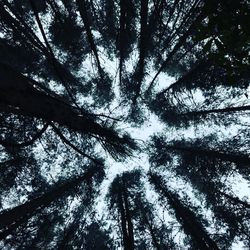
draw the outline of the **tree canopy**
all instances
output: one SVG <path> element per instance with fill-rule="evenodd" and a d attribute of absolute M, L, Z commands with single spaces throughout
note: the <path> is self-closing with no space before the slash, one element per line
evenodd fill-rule
<path fill-rule="evenodd" d="M 247 249 L 250 244 L 250 139 L 250 103 L 249 99 L 250 79 L 250 0 L 64 0 L 0 0 L 0 249 L 69 249 L 98 250 L 113 249 L 136 250 L 195 249 L 199 250 L 226 249 Z"/>

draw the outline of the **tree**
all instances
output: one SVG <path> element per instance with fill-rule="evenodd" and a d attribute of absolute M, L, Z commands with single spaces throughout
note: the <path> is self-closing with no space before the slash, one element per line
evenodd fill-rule
<path fill-rule="evenodd" d="M 200 222 L 198 218 L 193 211 L 192 211 L 178 199 L 178 196 L 168 189 L 164 183 L 160 176 L 153 173 L 149 173 L 150 180 L 153 184 L 155 188 L 159 193 L 161 195 L 165 197 L 170 205 L 174 211 L 177 219 L 182 225 L 184 230 L 191 238 L 193 242 L 194 247 L 198 249 L 219 249 L 217 245 L 210 237 Z"/>
<path fill-rule="evenodd" d="M 177 154 L 181 158 L 177 165 L 172 164 L 173 170 L 177 176 L 183 176 L 194 188 L 198 190 L 200 195 L 205 195 L 205 199 L 207 204 L 215 214 L 215 217 L 219 220 L 227 224 L 228 228 L 228 234 L 220 237 L 226 237 L 228 241 L 223 243 L 227 248 L 230 241 L 231 243 L 236 236 L 241 237 L 248 242 L 249 240 L 248 234 L 249 228 L 245 222 L 249 220 L 249 203 L 246 201 L 239 198 L 232 191 L 229 192 L 227 185 L 225 183 L 225 178 L 227 178 L 238 171 L 244 173 L 244 169 L 248 169 L 249 164 L 248 160 L 248 156 L 238 155 L 234 153 L 223 152 L 218 149 L 214 150 L 204 149 L 205 146 L 200 144 L 206 143 L 206 137 L 201 141 L 197 140 L 196 142 L 189 143 L 181 141 L 177 142 L 172 142 L 172 145 L 168 145 L 160 138 L 154 138 L 154 146 L 157 150 L 151 157 L 152 164 L 157 166 L 162 165 L 166 165 Z"/>
<path fill-rule="evenodd" d="M 249 200 L 247 196 L 249 176 L 249 59 L 249 2 L 245 0 L 234 1 L 182 0 L 78 0 L 72 1 L 56 0 L 0 0 L 0 239 L 0 249 L 178 249 L 230 249 L 234 243 L 249 246 Z M 202 217 L 207 211 L 212 215 L 212 219 Z M 245 187 L 241 189 L 242 195 L 235 190 L 241 185 Z M 187 190 L 181 188 L 184 182 L 188 186 Z"/>
<path fill-rule="evenodd" d="M 1 220 L 1 233 L 0 238 L 3 239 L 19 226 L 21 224 L 32 216 L 36 212 L 41 209 L 47 206 L 52 202 L 79 185 L 84 181 L 87 183 L 91 183 L 95 173 L 99 179 L 103 174 L 98 167 L 96 170 L 93 168 L 82 175 L 60 185 L 57 184 L 55 187 L 48 191 L 44 194 L 37 197 L 25 203 L 15 207 L 6 211 L 1 212 L 0 216 Z M 93 172 L 93 170 L 96 171 L 97 172 Z"/>
<path fill-rule="evenodd" d="M 141 179 L 143 178 L 142 174 L 138 169 L 131 172 L 124 172 L 121 176 L 117 176 L 112 183 L 109 189 L 108 198 L 110 210 L 118 216 L 115 219 L 119 227 L 120 227 L 123 241 L 124 249 L 140 249 L 154 248 L 159 250 L 168 248 L 169 249 L 174 249 L 175 245 L 171 240 L 171 235 L 169 235 L 168 229 L 163 223 L 159 221 L 153 209 L 153 205 L 147 200 Z M 144 235 L 140 235 L 143 231 Z"/>

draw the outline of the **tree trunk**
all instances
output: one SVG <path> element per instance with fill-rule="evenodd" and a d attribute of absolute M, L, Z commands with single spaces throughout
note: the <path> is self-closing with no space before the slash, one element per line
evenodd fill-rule
<path fill-rule="evenodd" d="M 128 237 L 129 249 L 132 250 L 134 249 L 134 238 L 133 225 L 131 215 L 130 209 L 129 207 L 128 196 L 127 194 L 125 185 L 123 185 L 123 194 L 124 200 L 125 210 L 127 225 L 128 233 Z"/>
<path fill-rule="evenodd" d="M 5 9 L 4 6 L 0 4 L 0 12 L 5 23 L 15 31 L 20 37 L 25 42 L 29 41 L 34 48 L 40 50 L 45 56 L 48 60 L 52 67 L 55 74 L 65 88 L 69 96 L 75 104 L 74 96 L 73 98 L 70 88 L 68 82 L 77 84 L 78 80 L 59 62 L 58 62 L 46 37 L 42 24 L 40 20 L 34 4 L 32 0 L 30 2 L 32 8 L 39 28 L 41 32 L 46 45 L 46 48 L 33 31 L 25 22 L 19 14 L 12 7 L 9 3 L 5 0 L 5 5 L 10 9 L 12 13 L 17 19 L 13 18 Z M 76 107 L 78 107 L 76 103 Z"/>
<path fill-rule="evenodd" d="M 125 39 L 125 27 L 126 19 L 125 21 L 126 12 L 125 3 L 126 5 L 126 0 L 120 0 L 120 14 L 119 21 L 120 25 L 119 30 L 119 38 L 118 42 L 120 58 L 119 61 L 119 76 L 120 86 L 122 83 L 122 74 L 124 58 L 124 43 L 126 42 Z"/>
<path fill-rule="evenodd" d="M 165 69 L 167 65 L 170 61 L 174 55 L 182 46 L 186 41 L 186 40 L 190 35 L 197 25 L 198 24 L 199 24 L 204 17 L 204 14 L 201 12 L 196 18 L 185 33 L 181 36 L 176 44 L 167 57 L 164 61 L 159 69 L 150 83 L 148 88 L 146 92 L 150 92 L 156 79 L 161 72 Z"/>
<path fill-rule="evenodd" d="M 250 105 L 245 105 L 247 106 L 232 107 L 217 109 L 204 110 L 198 111 L 193 111 L 185 113 L 179 114 L 181 116 L 193 117 L 205 115 L 214 114 L 232 113 L 237 112 L 245 111 L 249 111 L 250 109 Z"/>
<path fill-rule="evenodd" d="M 36 36 L 28 26 L 22 19 L 21 19 L 19 23 L 16 19 L 12 17 L 8 11 L 6 11 L 6 10 L 2 4 L 1 2 L 0 5 L 0 18 L 14 31 L 19 34 L 22 39 L 26 39 L 31 42 L 32 45 L 39 50 L 46 54 L 47 52 L 46 48 L 39 40 Z M 19 21 L 19 17 L 21 18 L 17 13 L 13 13 Z"/>
<path fill-rule="evenodd" d="M 235 197 L 231 195 L 227 194 L 224 192 L 218 190 L 218 193 L 226 198 L 226 199 L 235 204 L 238 205 L 244 206 L 245 208 L 250 209 L 250 204 L 245 201 L 240 200 L 238 197 Z"/>
<path fill-rule="evenodd" d="M 207 233 L 203 226 L 197 218 L 193 211 L 192 211 L 185 205 L 183 203 L 177 196 L 177 195 L 173 193 L 164 185 L 162 180 L 158 175 L 150 173 L 150 178 L 156 189 L 157 190 L 168 200 L 168 202 L 173 209 L 175 213 L 177 219 L 183 227 L 184 231 L 190 236 L 197 247 L 201 250 L 219 250 L 219 249 L 216 244 L 210 237 Z"/>
<path fill-rule="evenodd" d="M 190 147 L 180 146 L 170 145 L 166 145 L 165 149 L 166 148 L 168 150 L 174 150 L 178 151 L 191 153 L 194 155 L 199 155 L 205 157 L 211 157 L 220 159 L 224 161 L 228 161 L 233 162 L 239 164 L 249 165 L 250 163 L 250 157 L 247 155 L 237 155 L 230 153 L 226 153 L 213 150 L 199 148 L 197 147 Z"/>
<path fill-rule="evenodd" d="M 39 210 L 50 205 L 50 203 L 65 195 L 65 193 L 71 190 L 81 184 L 85 180 L 89 179 L 93 176 L 93 172 L 92 174 L 88 172 L 79 177 L 73 179 L 57 187 L 52 188 L 51 190 L 40 196 L 32 200 L 26 202 L 22 204 L 11 209 L 5 210 L 0 213 L 0 230 L 1 228 L 0 236 L 0 240 L 8 235 L 21 224 L 28 219 L 33 216 L 34 213 Z"/>
<path fill-rule="evenodd" d="M 136 72 L 137 79 L 136 80 L 136 90 L 134 100 L 134 103 L 140 94 L 142 81 L 144 77 L 145 59 L 146 55 L 148 32 L 147 22 L 148 16 L 148 0 L 141 0 L 140 23 L 140 33 L 139 52 L 139 57 L 138 68 L 138 72 Z"/>
<path fill-rule="evenodd" d="M 161 91 L 158 95 L 162 95 L 166 93 L 170 90 L 172 90 L 179 87 L 185 86 L 187 82 L 189 82 L 192 78 L 193 77 L 202 70 L 208 67 L 209 61 L 207 60 L 203 60 L 198 63 L 190 70 L 185 74 L 179 78 L 176 82 L 173 83 L 165 89 Z"/>
<path fill-rule="evenodd" d="M 131 250 L 129 244 L 129 235 L 128 235 L 126 219 L 125 211 L 123 203 L 122 193 L 121 189 L 119 189 L 118 198 L 118 207 L 121 218 L 122 237 L 123 237 L 124 250 Z"/>
<path fill-rule="evenodd" d="M 86 8 L 86 5 L 85 0 L 76 0 L 77 5 L 86 31 L 88 40 L 90 47 L 93 52 L 96 59 L 98 69 L 100 77 L 102 78 L 102 71 L 100 62 L 96 45 L 94 41 L 93 35 L 92 34 L 88 17 L 88 12 Z"/>
<path fill-rule="evenodd" d="M 40 118 L 48 122 L 54 121 L 61 125 L 78 132 L 96 135 L 102 139 L 106 140 L 111 145 L 115 147 L 119 150 L 124 150 L 126 147 L 126 139 L 119 137 L 113 130 L 103 127 L 94 121 L 92 117 L 87 112 L 83 115 L 71 106 L 66 103 L 61 101 L 58 99 L 40 91 L 32 86 L 34 81 L 13 70 L 8 66 L 0 63 L 0 102 L 2 111 L 3 111 L 21 114 L 25 116 Z"/>
<path fill-rule="evenodd" d="M 158 241 L 153 228 L 152 225 L 149 220 L 147 216 L 147 214 L 145 210 L 143 209 L 142 208 L 143 217 L 148 228 L 151 236 L 153 245 L 156 248 L 154 249 L 161 250 L 161 248 Z M 141 204 L 141 208 L 143 205 L 144 204 Z"/>

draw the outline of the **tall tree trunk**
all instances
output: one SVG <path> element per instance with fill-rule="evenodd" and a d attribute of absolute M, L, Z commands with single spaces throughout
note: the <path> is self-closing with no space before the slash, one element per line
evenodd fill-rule
<path fill-rule="evenodd" d="M 245 201 L 240 200 L 238 197 L 235 197 L 231 195 L 224 193 L 226 192 L 220 191 L 218 190 L 217 192 L 222 196 L 223 196 L 228 200 L 233 203 L 237 205 L 240 205 L 248 209 L 250 209 L 250 204 Z"/>
<path fill-rule="evenodd" d="M 232 113 L 244 111 L 249 111 L 250 109 L 250 105 L 247 105 L 245 106 L 232 107 L 217 109 L 213 109 L 197 111 L 193 111 L 185 113 L 179 114 L 181 116 L 186 116 L 191 118 L 193 117 L 205 115 L 214 114 Z"/>
<path fill-rule="evenodd" d="M 196 18 L 184 34 L 180 37 L 178 41 L 170 52 L 153 78 L 148 87 L 147 92 L 150 92 L 156 79 L 160 73 L 164 70 L 175 54 L 183 45 L 186 41 L 187 37 L 188 38 L 195 28 L 201 21 L 204 17 L 204 15 L 202 11 Z"/>
<path fill-rule="evenodd" d="M 54 201 L 63 196 L 67 192 L 71 190 L 81 184 L 84 180 L 88 180 L 92 177 L 94 173 L 87 172 L 81 176 L 67 182 L 57 187 L 57 186 L 53 188 L 49 191 L 42 195 L 32 200 L 25 202 L 25 203 L 15 207 L 1 212 L 0 215 L 0 240 L 8 235 L 21 224 L 34 215 L 35 212 L 41 209 L 50 205 Z"/>
<path fill-rule="evenodd" d="M 68 84 L 65 80 L 63 76 L 63 74 L 61 74 L 62 66 L 58 62 L 51 47 L 47 38 L 42 24 L 40 20 L 38 12 L 34 3 L 33 0 L 29 0 L 30 4 L 35 16 L 35 18 L 41 33 L 47 48 L 48 52 L 48 57 L 50 60 L 54 70 L 60 81 L 62 83 L 66 90 L 69 96 L 78 108 L 80 109 L 73 96 L 71 92 L 71 90 Z"/>
<path fill-rule="evenodd" d="M 158 241 L 157 236 L 155 234 L 154 229 L 151 222 L 150 222 L 146 212 L 144 208 L 143 210 L 143 204 L 141 204 L 142 211 L 142 215 L 145 221 L 145 223 L 149 230 L 152 240 L 153 246 L 156 248 L 154 249 L 161 250 L 161 248 Z"/>
<path fill-rule="evenodd" d="M 196 155 L 205 157 L 209 157 L 216 158 L 220 159 L 224 161 L 228 161 L 233 162 L 239 164 L 245 164 L 249 165 L 250 163 L 250 157 L 247 155 L 240 154 L 226 153 L 214 150 L 207 149 L 203 149 L 198 147 L 185 146 L 169 145 L 165 145 L 165 149 L 168 150 L 174 150 L 176 151 L 192 153 L 192 155 Z"/>
<path fill-rule="evenodd" d="M 194 213 L 194 212 L 189 209 L 188 206 L 184 205 L 182 201 L 178 198 L 176 194 L 175 194 L 167 188 L 160 176 L 156 175 L 157 174 L 149 173 L 150 179 L 154 186 L 156 190 L 160 192 L 168 201 L 168 202 L 173 209 L 175 213 L 177 219 L 183 227 L 184 231 L 190 236 L 197 247 L 201 250 L 219 250 L 216 244 L 210 237 Z"/>
<path fill-rule="evenodd" d="M 26 23 L 23 19 L 21 15 L 7 2 L 9 1 L 4 0 L 5 5 L 10 9 L 12 13 L 16 18 L 16 19 L 5 10 L 4 6 L 0 4 L 0 12 L 5 23 L 15 31 L 20 37 L 24 41 L 28 40 L 34 48 L 40 50 L 45 56 L 48 60 L 52 67 L 55 74 L 65 88 L 69 96 L 77 107 L 80 109 L 75 101 L 74 97 L 72 96 L 70 87 L 67 82 L 77 83 L 78 81 L 71 73 L 71 72 L 66 69 L 56 58 L 46 36 L 41 22 L 34 3 L 33 4 L 33 0 L 29 0 L 37 22 L 39 28 L 41 32 L 46 45 L 46 48 L 33 31 Z"/>
<path fill-rule="evenodd" d="M 30 28 L 26 24 L 21 18 L 20 22 L 19 22 L 14 18 L 10 14 L 5 8 L 3 4 L 1 2 L 0 5 L 0 18 L 14 31 L 22 37 L 22 39 L 26 39 L 25 38 L 36 48 L 46 54 L 47 52 L 46 48 L 39 40 Z M 15 15 L 17 19 L 22 17 L 15 12 L 13 14 Z"/>
<path fill-rule="evenodd" d="M 199 62 L 194 66 L 194 67 L 185 74 L 179 78 L 179 79 L 163 90 L 159 93 L 158 94 L 158 95 L 162 95 L 168 92 L 169 91 L 179 87 L 185 86 L 187 82 L 189 82 L 195 75 L 208 67 L 209 63 L 209 61 L 207 60 L 203 60 Z"/>
<path fill-rule="evenodd" d="M 175 15 L 176 17 L 173 23 L 172 28 L 168 37 L 166 41 L 164 41 L 165 46 L 161 49 L 161 53 L 165 53 L 163 52 L 168 48 L 172 41 L 177 35 L 182 33 L 182 30 L 186 31 L 186 25 L 190 20 L 199 10 L 197 10 L 197 6 L 201 0 L 195 0 L 192 6 L 189 10 L 185 15 L 185 17 L 182 17 L 182 20 L 179 26 L 177 27 L 176 28 L 176 24 L 183 11 L 183 8 L 185 8 L 185 0 L 184 1 L 182 0 L 178 9 L 179 9 L 177 14 Z M 164 31 L 162 35 L 164 34 L 165 30 Z M 167 27 L 169 26 L 164 26 Z"/>
<path fill-rule="evenodd" d="M 88 12 L 86 7 L 86 3 L 85 0 L 76 0 L 76 1 L 84 26 L 85 29 L 87 34 L 87 38 L 91 49 L 93 52 L 96 59 L 98 69 L 100 77 L 102 78 L 102 70 L 100 62 L 96 45 L 94 41 L 94 38 L 91 31 L 90 23 L 88 17 Z"/>
<path fill-rule="evenodd" d="M 125 3 L 126 5 L 126 0 L 120 0 L 120 9 L 119 26 L 119 36 L 118 40 L 119 52 L 120 59 L 119 60 L 119 72 L 120 84 L 122 84 L 122 75 L 124 59 L 124 43 L 126 42 L 125 39 L 126 36 L 125 35 L 126 30 L 125 29 L 126 19 L 125 21 L 126 11 Z"/>
<path fill-rule="evenodd" d="M 128 235 L 129 249 L 132 250 L 134 249 L 134 239 L 133 224 L 131 214 L 131 210 L 130 212 L 128 197 L 125 185 L 123 185 L 123 191 L 124 203 L 126 218 L 128 230 Z"/>
<path fill-rule="evenodd" d="M 139 55 L 138 70 L 136 73 L 137 78 L 136 81 L 136 90 L 134 100 L 134 103 L 140 94 L 141 88 L 141 87 L 144 76 L 145 61 L 147 46 L 147 42 L 148 35 L 147 33 L 148 29 L 147 25 L 148 13 L 148 0 L 141 0 L 140 20 L 140 34 L 139 51 Z"/>
<path fill-rule="evenodd" d="M 131 250 L 130 248 L 129 241 L 129 237 L 128 233 L 127 228 L 126 216 L 123 201 L 122 192 L 121 188 L 119 188 L 118 199 L 118 207 L 120 215 L 121 221 L 122 234 L 124 247 L 124 250 Z"/>
<path fill-rule="evenodd" d="M 127 146 L 130 147 L 129 144 L 133 147 L 127 139 L 121 137 L 112 130 L 104 127 L 95 122 L 91 116 L 86 112 L 84 115 L 78 112 L 71 106 L 47 94 L 40 91 L 33 87 L 33 83 L 34 81 L 13 70 L 8 66 L 0 63 L 0 98 L 1 110 L 3 111 L 21 114 L 26 116 L 40 118 L 48 122 L 54 121 L 75 131 L 97 136 L 101 139 L 106 141 L 110 146 L 114 147 L 122 153 L 126 154 L 127 150 Z"/>

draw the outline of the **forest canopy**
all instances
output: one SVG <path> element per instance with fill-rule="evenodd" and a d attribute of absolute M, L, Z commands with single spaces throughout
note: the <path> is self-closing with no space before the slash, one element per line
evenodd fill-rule
<path fill-rule="evenodd" d="M 249 99 L 250 67 L 250 0 L 36 0 L 0 0 L 0 249 L 68 249 L 101 250 L 110 249 L 139 250 L 192 249 L 196 250 L 247 249 L 250 244 L 250 103 Z"/>

